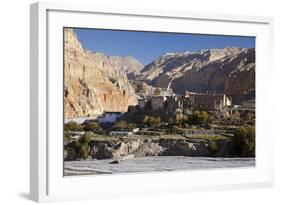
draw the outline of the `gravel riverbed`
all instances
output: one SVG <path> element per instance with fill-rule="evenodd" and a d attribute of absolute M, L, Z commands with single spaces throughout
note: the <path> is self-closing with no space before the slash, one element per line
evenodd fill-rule
<path fill-rule="evenodd" d="M 110 164 L 112 161 L 112 159 L 102 160 L 73 161 L 65 161 L 64 166 L 64 176 L 77 175 L 102 174 L 126 173 L 137 172 L 147 172 L 164 171 L 187 170 L 195 170 L 206 169 L 223 168 L 246 167 L 255 167 L 255 158 L 220 158 L 198 157 L 174 156 L 154 156 L 152 157 L 145 157 L 129 159 L 121 162 L 118 164 Z"/>

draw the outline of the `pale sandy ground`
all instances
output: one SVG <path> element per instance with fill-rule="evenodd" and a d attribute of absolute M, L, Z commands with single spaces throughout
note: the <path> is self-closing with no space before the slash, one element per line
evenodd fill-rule
<path fill-rule="evenodd" d="M 163 171 L 186 170 L 223 168 L 244 167 L 255 167 L 255 158 L 218 158 L 196 157 L 174 156 L 159 156 L 157 157 L 148 157 L 136 158 L 123 161 L 119 164 L 110 164 L 111 160 L 106 160 L 72 161 L 65 161 L 65 176 L 71 175 L 98 174 L 130 173 L 131 172 L 146 172 Z"/>

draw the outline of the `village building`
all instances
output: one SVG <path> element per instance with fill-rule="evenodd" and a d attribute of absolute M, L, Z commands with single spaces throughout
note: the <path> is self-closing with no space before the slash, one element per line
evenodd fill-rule
<path fill-rule="evenodd" d="M 151 107 L 154 111 L 156 109 L 160 109 L 164 108 L 164 102 L 166 101 L 166 97 L 164 96 L 152 96 L 151 99 Z"/>
<path fill-rule="evenodd" d="M 181 102 L 179 101 L 177 96 L 169 96 L 168 98 L 167 96 L 166 102 L 165 100 L 164 106 L 167 110 L 173 112 L 171 111 L 175 111 L 178 107 L 181 107 Z"/>
<path fill-rule="evenodd" d="M 149 100 L 145 98 L 141 98 L 139 99 L 138 100 L 138 104 L 139 108 L 143 109 L 147 107 L 148 101 Z"/>
<path fill-rule="evenodd" d="M 122 112 L 106 112 L 101 116 L 100 116 L 97 118 L 95 119 L 100 123 L 113 123 L 117 121 L 123 114 Z"/>
<path fill-rule="evenodd" d="M 193 93 L 189 92 L 189 98 L 191 106 L 195 109 L 214 110 L 221 110 L 231 105 L 231 100 L 224 94 L 213 94 Z"/>
<path fill-rule="evenodd" d="M 109 134 L 111 136 L 119 137 L 128 136 L 132 135 L 133 133 L 129 131 L 110 131 Z"/>
<path fill-rule="evenodd" d="M 139 131 L 139 128 L 133 128 L 135 129 L 127 130 L 118 130 L 110 131 L 109 134 L 110 136 L 114 136 L 118 137 L 123 136 L 129 136 Z"/>

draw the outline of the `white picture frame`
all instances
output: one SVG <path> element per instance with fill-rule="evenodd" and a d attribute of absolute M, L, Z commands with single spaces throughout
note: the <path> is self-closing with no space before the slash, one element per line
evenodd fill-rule
<path fill-rule="evenodd" d="M 240 188 L 263 187 L 273 186 L 273 132 L 269 129 L 272 115 L 262 107 L 271 106 L 270 96 L 267 92 L 270 88 L 270 73 L 272 58 L 273 36 L 273 19 L 269 17 L 246 16 L 221 14 L 188 12 L 182 11 L 165 11 L 118 8 L 100 8 L 90 4 L 56 3 L 43 3 L 31 4 L 30 27 L 30 63 L 31 67 L 30 74 L 31 79 L 30 86 L 30 116 L 31 122 L 30 133 L 30 198 L 36 202 L 57 200 L 90 199 L 107 197 L 175 193 L 194 191 L 217 190 Z M 183 32 L 196 33 L 256 36 L 256 110 L 257 114 L 256 127 L 256 166 L 252 168 L 245 168 L 187 171 L 111 175 L 63 177 L 63 155 L 62 121 L 63 117 L 62 105 L 63 93 L 62 85 L 63 75 L 62 53 L 63 41 L 63 27 L 78 27 L 157 31 Z M 114 183 L 117 186 L 109 186 Z M 74 190 L 73 187 L 80 188 Z"/>

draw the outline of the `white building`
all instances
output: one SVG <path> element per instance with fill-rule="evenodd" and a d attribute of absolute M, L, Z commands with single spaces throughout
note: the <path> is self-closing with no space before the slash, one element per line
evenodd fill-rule
<path fill-rule="evenodd" d="M 129 136 L 133 134 L 133 132 L 131 131 L 112 131 L 108 133 L 110 134 L 108 135 L 113 136 L 117 136 L 115 137 L 124 136 Z"/>
<path fill-rule="evenodd" d="M 139 128 L 135 128 L 131 130 L 125 130 L 127 131 L 121 130 L 123 131 L 119 130 L 121 131 L 110 131 L 109 134 L 111 136 L 117 136 L 115 137 L 124 136 L 129 136 L 133 134 L 134 133 L 138 132 L 139 130 Z"/>

